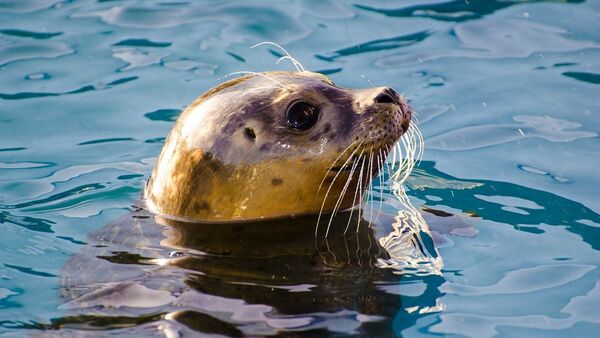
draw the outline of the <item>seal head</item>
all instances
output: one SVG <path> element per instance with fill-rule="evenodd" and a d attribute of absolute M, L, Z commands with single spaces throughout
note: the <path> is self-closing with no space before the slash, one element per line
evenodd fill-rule
<path fill-rule="evenodd" d="M 385 157 L 409 126 L 412 113 L 405 101 L 391 88 L 347 89 L 338 87 L 324 75 L 304 71 L 259 73 L 230 80 L 208 91 L 184 110 L 167 138 L 145 190 L 145 196 L 151 210 L 170 217 L 201 222 L 235 222 L 330 212 L 350 208 L 360 201 L 370 180 L 377 175 L 383 165 Z"/>

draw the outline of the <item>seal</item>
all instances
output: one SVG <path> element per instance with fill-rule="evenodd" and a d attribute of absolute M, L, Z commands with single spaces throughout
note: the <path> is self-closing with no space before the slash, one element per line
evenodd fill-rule
<path fill-rule="evenodd" d="M 300 71 L 256 73 L 225 82 L 202 95 L 183 112 L 168 136 L 144 192 L 144 198 L 130 213 L 89 235 L 84 248 L 68 260 L 62 272 L 61 288 L 66 316 L 53 321 L 52 327 L 94 327 L 109 325 L 114 333 L 142 337 L 157 331 L 167 336 L 217 334 L 235 337 L 277 335 L 284 328 L 313 335 L 322 335 L 330 320 L 339 321 L 341 316 L 366 334 L 378 336 L 387 331 L 403 305 L 400 297 L 392 297 L 381 285 L 394 285 L 401 273 L 441 275 L 441 260 L 422 217 L 403 194 L 396 195 L 407 210 L 381 209 L 376 218 L 362 216 L 364 194 L 375 192 L 373 180 L 381 171 L 395 192 L 411 171 L 413 159 L 418 158 L 420 135 L 411 119 L 413 113 L 404 100 L 392 88 L 341 89 L 322 74 Z M 423 294 L 436 297 L 420 304 L 437 306 L 437 284 Z M 326 213 L 330 216 L 326 229 L 318 227 L 322 215 Z M 404 154 L 397 171 L 393 169 L 401 146 Z M 356 231 L 348 232 L 349 224 L 356 222 Z M 218 223 L 198 231 L 198 225 Z M 334 217 L 339 211 L 349 209 L 349 213 Z M 394 157 L 389 165 L 385 160 L 389 153 Z"/>
<path fill-rule="evenodd" d="M 406 101 L 391 88 L 346 89 L 338 87 L 325 75 L 307 71 L 290 72 L 279 71 L 249 74 L 223 83 L 203 94 L 184 110 L 167 138 L 145 190 L 145 200 L 150 210 L 160 215 L 182 220 L 198 222 L 238 222 L 316 214 L 333 213 L 359 205 L 369 183 L 384 167 L 385 159 L 401 136 L 409 129 L 412 112 Z"/>

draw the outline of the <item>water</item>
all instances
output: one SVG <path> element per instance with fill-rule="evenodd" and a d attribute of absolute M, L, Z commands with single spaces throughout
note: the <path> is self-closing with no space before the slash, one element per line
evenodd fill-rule
<path fill-rule="evenodd" d="M 598 197 L 599 101 L 600 2 L 596 1 L 369 1 L 346 3 L 315 1 L 262 3 L 79 1 L 0 1 L 0 228 L 3 234 L 0 252 L 0 335 L 17 336 L 42 332 L 67 335 L 75 333 L 135 335 L 177 331 L 225 334 L 303 332 L 309 335 L 346 334 L 419 336 L 441 334 L 461 336 L 596 336 L 600 326 L 597 304 L 600 299 L 600 201 Z M 112 309 L 112 315 L 93 310 L 74 318 L 60 295 L 63 266 L 95 239 L 91 234 L 132 210 L 173 120 L 188 103 L 232 71 L 290 69 L 289 64 L 274 65 L 278 55 L 267 48 L 247 48 L 266 39 L 282 44 L 309 69 L 326 73 L 341 87 L 390 86 L 404 93 L 420 116 L 426 147 L 424 159 L 406 186 L 412 201 L 429 224 L 444 265 L 441 275 L 400 276 L 387 270 L 347 269 L 325 278 L 312 269 L 289 275 L 293 282 L 239 276 L 250 267 L 240 263 L 212 273 L 212 280 L 195 280 L 207 298 L 188 300 L 189 304 L 217 304 L 222 307 L 189 312 L 170 322 L 161 308 Z M 392 219 L 399 207 L 388 193 L 383 213 Z M 201 261 L 190 267 L 206 273 L 224 262 Z M 236 282 L 260 281 L 245 288 Z M 300 265 L 302 255 L 288 258 Z M 309 299 L 324 300 L 312 307 Z"/>

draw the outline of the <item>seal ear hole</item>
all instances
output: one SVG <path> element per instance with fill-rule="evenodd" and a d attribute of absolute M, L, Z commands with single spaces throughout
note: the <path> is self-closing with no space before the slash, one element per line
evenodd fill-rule
<path fill-rule="evenodd" d="M 247 126 L 244 130 L 246 137 L 253 141 L 256 139 L 256 135 L 253 129 L 248 127 Z"/>

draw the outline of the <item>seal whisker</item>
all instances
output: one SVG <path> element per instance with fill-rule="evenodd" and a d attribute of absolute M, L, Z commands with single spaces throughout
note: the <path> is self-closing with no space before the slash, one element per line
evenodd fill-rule
<path fill-rule="evenodd" d="M 405 149 L 406 157 L 401 161 L 400 168 L 396 172 L 393 177 L 394 180 L 400 178 L 398 182 L 403 182 L 408 176 L 412 170 L 414 163 L 415 148 L 413 140 L 412 131 L 407 131 L 401 138 L 400 142 L 398 144 L 398 152 L 402 153 L 401 147 L 403 146 Z"/>
<path fill-rule="evenodd" d="M 371 254 L 371 249 L 373 244 L 370 238 L 368 241 L 368 245 L 366 249 L 367 254 L 369 259 L 369 261 L 371 261 L 373 260 L 373 256 Z M 357 237 L 359 237 L 358 235 Z"/>
<path fill-rule="evenodd" d="M 371 192 L 373 189 L 373 146 L 371 146 L 371 150 L 369 152 L 369 165 L 368 169 L 369 179 L 369 187 L 368 185 L 369 193 L 369 197 L 371 197 Z M 370 224 L 373 220 L 373 205 L 372 200 L 370 204 L 369 202 L 369 222 Z"/>
<path fill-rule="evenodd" d="M 393 168 L 393 163 L 388 162 L 390 161 L 385 161 L 386 167 L 386 169 L 388 173 L 388 177 L 386 181 L 387 182 L 388 182 L 394 173 Z M 388 146 L 388 151 L 387 149 L 388 154 L 394 152 L 394 147 L 392 146 Z"/>
<path fill-rule="evenodd" d="M 352 264 L 350 256 L 350 251 L 348 246 L 348 242 L 345 238 L 343 242 L 344 243 L 344 247 L 346 252 L 346 259 L 347 257 L 346 264 L 349 266 L 353 265 Z"/>
<path fill-rule="evenodd" d="M 235 75 L 257 75 L 268 79 L 276 83 L 284 89 L 286 89 L 285 85 L 279 81 L 263 73 L 256 72 L 250 71 L 238 71 L 227 74 L 223 77 L 226 78 Z"/>
<path fill-rule="evenodd" d="M 360 198 L 359 207 L 359 215 L 357 223 L 357 228 L 356 232 L 358 232 L 358 229 L 360 225 L 361 220 L 364 215 L 363 204 L 364 199 L 363 192 L 363 182 L 364 166 L 366 162 L 366 155 L 363 159 L 361 166 L 361 169 L 359 177 L 359 194 Z"/>
<path fill-rule="evenodd" d="M 392 156 L 391 167 L 392 165 L 392 171 L 394 168 L 396 159 L 396 155 L 395 146 L 393 146 L 391 150 Z"/>
<path fill-rule="evenodd" d="M 411 170 L 414 157 L 414 150 L 412 142 L 410 138 L 410 133 L 406 132 L 401 139 L 401 141 L 405 149 L 406 154 L 405 161 L 401 169 L 402 175 L 399 175 L 401 184 L 403 183 L 407 177 Z"/>
<path fill-rule="evenodd" d="M 359 236 L 355 235 L 357 249 L 356 252 L 356 256 L 357 262 L 359 267 L 362 267 L 362 259 L 360 243 Z"/>
<path fill-rule="evenodd" d="M 420 163 L 423 157 L 424 149 L 424 139 L 421 131 L 418 125 L 418 121 L 415 123 L 410 125 L 408 129 L 412 130 L 416 137 L 418 151 L 417 160 Z"/>
<path fill-rule="evenodd" d="M 337 172 L 329 186 L 325 194 L 319 213 L 317 220 L 317 222 L 315 232 L 315 237 L 317 234 L 319 225 L 323 210 L 329 194 L 336 180 L 342 171 L 341 170 Z M 341 168 L 344 168 L 352 158 L 354 154 L 358 151 L 359 147 L 357 147 L 350 155 L 348 158 L 344 163 Z"/>
<path fill-rule="evenodd" d="M 410 134 L 413 144 L 413 146 L 415 154 L 413 164 L 414 165 L 410 168 L 412 172 L 412 167 L 416 164 L 421 161 L 423 153 L 423 146 L 422 148 L 423 143 L 421 142 L 422 138 L 422 135 L 416 124 L 413 124 L 410 129 Z"/>
<path fill-rule="evenodd" d="M 379 175 L 380 199 L 378 211 L 377 215 L 374 221 L 374 223 L 376 223 L 379 217 L 382 210 L 383 202 L 384 198 L 383 183 L 383 179 L 385 178 L 385 174 L 383 166 L 383 155 L 380 148 L 379 148 L 378 153 L 379 151 L 378 158 L 378 165 Z"/>
<path fill-rule="evenodd" d="M 355 188 L 354 196 L 352 202 L 352 206 L 346 227 L 344 231 L 344 234 L 346 234 L 348 229 L 351 222 L 351 221 L 355 206 L 354 203 L 356 202 L 357 194 L 359 190 L 359 185 L 357 184 Z M 360 182 L 362 179 L 362 166 L 364 166 L 364 160 L 363 160 L 358 180 Z M 361 160 L 363 157 L 362 153 L 357 160 L 356 163 L 358 164 Z M 362 199 L 362 196 L 358 197 Z M 360 210 L 359 212 L 359 217 L 360 215 Z"/>
<path fill-rule="evenodd" d="M 315 197 L 319 193 L 326 178 L 328 173 L 329 173 L 338 161 L 343 155 L 346 151 L 347 151 L 359 141 L 354 141 L 347 147 L 343 150 L 333 162 L 326 172 L 322 180 L 321 181 L 316 194 Z M 364 141 L 361 141 L 357 146 L 355 150 L 356 151 Z M 352 154 L 351 156 L 348 158 L 351 158 Z"/>
<path fill-rule="evenodd" d="M 330 228 L 330 227 L 334 217 L 337 213 L 339 209 L 339 207 L 346 193 L 347 189 L 349 185 L 352 180 L 353 174 L 358 164 L 358 162 L 354 162 L 351 169 L 349 176 L 335 205 L 329 221 L 325 235 L 327 238 Z"/>
<path fill-rule="evenodd" d="M 304 72 L 305 70 L 301 63 L 295 58 L 291 56 L 291 55 L 288 51 L 278 44 L 270 41 L 266 41 L 259 43 L 252 46 L 249 48 L 254 48 L 263 45 L 270 45 L 274 46 L 278 48 L 285 53 L 288 58 L 289 56 L 289 58 L 295 67 L 298 72 Z"/>
<path fill-rule="evenodd" d="M 398 142 L 394 145 L 394 157 L 393 168 L 395 171 L 395 167 L 397 163 L 398 165 L 398 170 L 402 170 L 401 169 L 403 162 L 403 154 L 401 148 L 401 144 L 402 143 Z M 396 158 L 396 153 L 397 155 L 397 161 Z"/>
<path fill-rule="evenodd" d="M 391 167 L 393 171 L 396 165 L 396 158 L 397 154 L 396 145 L 398 143 L 394 143 L 396 144 L 391 145 L 391 150 L 392 156 Z"/>
<path fill-rule="evenodd" d="M 340 195 L 337 200 L 332 213 L 332 218 L 339 211 L 339 207 L 343 198 L 345 195 L 347 188 L 352 180 L 354 171 L 355 170 L 357 165 L 358 165 L 358 162 L 353 162 L 352 168 L 351 168 L 349 176 L 344 186 Z"/>
<path fill-rule="evenodd" d="M 415 165 L 415 158 L 421 155 L 419 145 L 422 143 L 417 142 L 417 138 L 416 133 L 413 128 L 409 128 L 405 136 L 401 139 L 403 144 L 406 149 L 407 156 L 403 175 L 399 182 L 402 183 L 407 179 Z"/>
<path fill-rule="evenodd" d="M 400 169 L 400 173 L 405 172 L 410 164 L 411 150 L 411 146 L 410 142 L 406 140 L 407 137 L 405 133 L 401 139 L 401 144 L 404 148 L 405 152 L 405 156 Z"/>
<path fill-rule="evenodd" d="M 327 236 L 325 236 L 324 241 L 325 239 L 326 247 L 329 254 L 330 252 L 333 257 L 333 262 L 336 262 L 337 260 L 337 256 L 336 256 L 334 251 L 331 248 Z"/>
<path fill-rule="evenodd" d="M 286 55 L 281 57 L 276 61 L 276 64 L 279 64 L 281 61 L 286 60 L 286 59 L 291 61 L 296 67 L 297 71 L 301 72 L 300 71 L 300 69 L 296 66 L 296 62 L 300 63 L 295 59 L 292 57 L 288 55 Z"/>
<path fill-rule="evenodd" d="M 389 180 L 390 182 L 391 176 L 393 173 L 392 169 L 390 167 L 389 163 L 385 162 L 386 170 L 388 173 L 388 179 L 386 180 L 386 184 Z"/>
<path fill-rule="evenodd" d="M 383 206 L 383 180 L 385 177 L 385 173 L 383 170 L 383 154 L 381 153 L 381 149 L 380 147 L 377 151 L 376 157 L 377 161 L 377 177 L 379 177 L 379 207 L 377 211 L 377 216 L 375 216 L 375 223 L 379 219 L 379 215 Z"/>
<path fill-rule="evenodd" d="M 392 177 L 394 173 L 394 169 L 395 165 L 394 160 L 396 152 L 395 145 L 388 145 L 387 152 L 387 153 L 392 155 L 392 161 L 385 161 L 388 174 L 388 182 L 391 177 Z M 388 159 L 391 156 L 387 155 Z"/>

